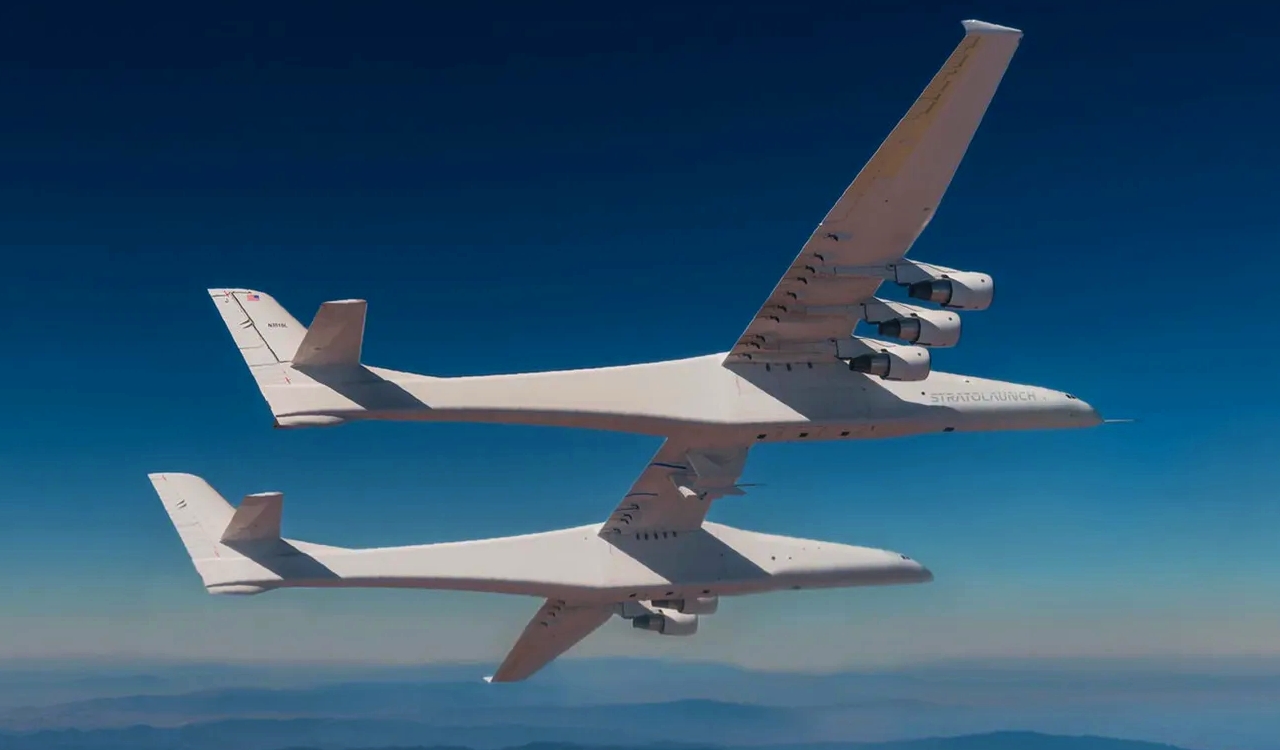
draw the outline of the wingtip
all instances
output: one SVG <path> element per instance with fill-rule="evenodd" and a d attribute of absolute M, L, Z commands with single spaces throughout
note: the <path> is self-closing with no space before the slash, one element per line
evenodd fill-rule
<path fill-rule="evenodd" d="M 1008 34 L 1021 36 L 1024 33 L 1019 29 L 999 25 L 973 19 L 961 21 L 967 33 L 986 34 Z"/>
<path fill-rule="evenodd" d="M 161 482 L 166 482 L 171 479 L 176 480 L 201 479 L 196 475 L 184 472 L 152 472 L 147 475 L 149 480 L 154 484 Z"/>
<path fill-rule="evenodd" d="M 493 682 L 493 675 L 488 675 L 490 676 L 484 676 L 483 678 L 484 682 L 488 684 Z"/>

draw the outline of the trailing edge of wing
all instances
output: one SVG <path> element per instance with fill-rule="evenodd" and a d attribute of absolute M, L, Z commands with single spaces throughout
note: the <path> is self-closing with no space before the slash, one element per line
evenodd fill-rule
<path fill-rule="evenodd" d="M 514 682 L 526 679 L 589 635 L 611 618 L 614 612 L 613 605 L 589 604 L 573 604 L 548 598 L 527 625 L 519 638 L 494 674 L 485 678 L 486 682 Z"/>

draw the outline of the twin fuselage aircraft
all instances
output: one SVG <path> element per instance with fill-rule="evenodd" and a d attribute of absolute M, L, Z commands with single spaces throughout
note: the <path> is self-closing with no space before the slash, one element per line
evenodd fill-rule
<path fill-rule="evenodd" d="M 701 616 L 716 612 L 720 597 L 780 590 L 920 583 L 933 579 L 926 567 L 897 552 L 751 532 L 705 521 L 712 500 L 746 492 L 740 480 L 750 446 L 767 442 L 870 439 L 929 433 L 1090 427 L 1103 421 L 1087 403 L 1062 391 L 934 371 L 930 352 L 959 342 L 961 311 L 985 310 L 994 299 L 991 277 L 904 258 L 932 217 L 1021 39 L 1020 30 L 966 20 L 964 37 L 928 86 L 817 228 L 738 340 L 727 352 L 679 360 L 603 368 L 471 377 L 435 377 L 368 366 L 361 362 L 366 306 L 363 300 L 326 301 L 306 328 L 266 292 L 213 288 L 209 292 L 280 428 L 334 425 L 360 420 L 464 421 L 586 428 L 663 436 L 661 448 L 603 523 L 514 537 L 391 548 L 349 549 L 282 538 L 280 493 L 251 494 L 234 508 L 203 479 L 187 474 L 151 474 L 151 479 L 209 593 L 250 594 L 286 587 L 387 587 L 460 590 L 534 596 L 545 600 L 490 681 L 524 680 L 616 615 L 662 635 L 692 635 Z M 884 284 L 900 288 L 907 301 L 876 297 Z M 874 327 L 877 337 L 854 335 L 859 323 Z"/>

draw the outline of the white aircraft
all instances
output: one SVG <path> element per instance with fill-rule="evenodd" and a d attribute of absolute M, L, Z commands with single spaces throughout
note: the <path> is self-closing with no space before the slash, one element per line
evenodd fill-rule
<path fill-rule="evenodd" d="M 993 300 L 991 277 L 903 258 L 931 219 L 1019 43 L 1021 31 L 977 21 L 965 21 L 966 34 L 942 68 L 815 231 L 739 339 L 728 352 L 671 361 L 563 371 L 464 377 L 435 377 L 368 366 L 360 361 L 367 303 L 361 299 L 324 302 L 308 329 L 265 292 L 243 289 L 208 290 L 280 428 L 331 425 L 357 420 L 471 421 L 580 427 L 666 436 L 699 432 L 704 449 L 778 441 L 882 438 L 922 433 L 1088 427 L 1102 422 L 1090 405 L 1062 391 L 931 370 L 931 348 L 954 346 L 961 335 L 958 310 L 985 310 Z M 907 298 L 938 304 L 938 308 L 875 297 L 884 280 L 907 289 Z M 861 321 L 878 327 L 878 335 L 898 339 L 899 343 L 852 334 Z"/>
<path fill-rule="evenodd" d="M 349 549 L 285 539 L 281 536 L 282 493 L 249 494 L 235 509 L 201 477 L 175 472 L 148 475 L 208 591 L 215 594 L 253 594 L 284 587 L 362 587 L 440 589 L 527 595 L 546 598 L 489 682 L 516 682 L 530 676 L 616 615 L 631 620 L 633 627 L 671 636 L 695 634 L 700 617 L 717 611 L 719 597 L 782 590 L 922 583 L 933 579 L 927 568 L 903 555 L 882 550 L 757 533 L 702 521 L 708 502 L 720 493 L 703 490 L 693 502 L 682 493 L 692 484 L 688 469 L 672 468 L 682 457 L 684 447 L 671 442 L 644 471 L 618 507 L 623 514 L 635 510 L 637 496 L 665 510 L 668 523 L 622 534 L 611 531 L 611 522 L 505 538 L 373 549 Z"/>
<path fill-rule="evenodd" d="M 641 628 L 672 636 L 695 632 L 698 615 L 715 612 L 719 597 L 787 589 L 911 583 L 932 580 L 929 570 L 900 554 L 879 550 L 755 533 L 704 522 L 710 503 L 720 497 L 745 493 L 739 482 L 750 446 L 760 442 L 876 438 L 935 432 L 1091 427 L 1103 421 L 1087 403 L 1061 391 L 933 371 L 929 348 L 954 346 L 961 330 L 957 310 L 983 310 L 992 303 L 992 279 L 988 276 L 904 258 L 937 207 L 1021 39 L 1020 30 L 966 20 L 966 35 L 933 80 L 819 226 L 740 338 L 728 352 L 680 360 L 569 371 L 440 378 L 367 366 L 361 362 L 366 305 L 362 299 L 327 302 L 305 328 L 268 294 L 244 288 L 209 291 L 280 427 L 332 425 L 354 420 L 476 421 L 593 428 L 664 436 L 666 440 L 631 489 L 602 524 L 507 538 L 359 551 L 281 539 L 279 493 L 251 495 L 235 510 L 201 479 L 184 473 L 150 475 L 210 593 L 255 593 L 283 586 L 346 586 L 434 588 L 532 595 L 547 599 L 492 680 L 523 680 L 617 613 Z M 937 304 L 942 310 L 874 296 L 885 280 L 906 288 L 908 298 Z M 900 343 L 853 335 L 861 321 Z"/>

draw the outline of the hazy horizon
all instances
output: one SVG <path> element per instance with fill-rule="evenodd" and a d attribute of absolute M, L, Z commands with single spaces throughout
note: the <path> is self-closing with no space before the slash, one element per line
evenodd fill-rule
<path fill-rule="evenodd" d="M 641 747 L 676 744 L 733 747 L 772 747 L 901 740 L 1015 730 L 1164 742 L 1193 750 L 1277 750 L 1280 733 L 1280 665 L 1178 671 L 1167 664 L 1093 665 L 1078 663 L 954 666 L 919 669 L 810 674 L 753 672 L 723 665 L 632 659 L 565 659 L 554 662 L 536 680 L 497 687 L 483 682 L 479 665 L 425 665 L 409 668 L 341 668 L 211 664 L 22 672 L 0 667 L 0 738 L 23 738 L 22 750 L 86 750 L 152 747 L 203 750 L 233 745 L 253 750 L 308 746 L 329 748 L 449 745 L 489 750 L 538 742 Z M 995 750 L 994 742 L 975 738 L 968 750 Z M 623 741 L 618 740 L 619 713 L 628 717 Z"/>

